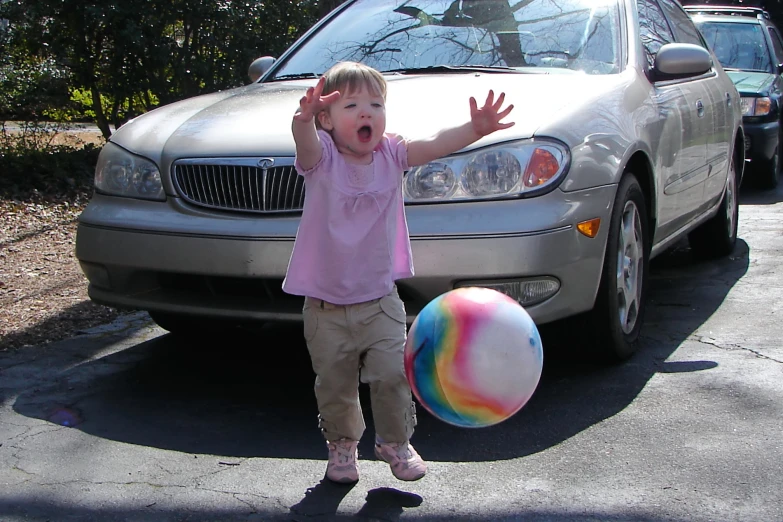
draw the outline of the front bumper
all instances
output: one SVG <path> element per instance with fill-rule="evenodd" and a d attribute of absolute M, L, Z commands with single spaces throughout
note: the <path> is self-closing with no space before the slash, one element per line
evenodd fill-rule
<path fill-rule="evenodd" d="M 114 307 L 242 320 L 301 320 L 302 298 L 285 294 L 281 287 L 291 252 L 298 217 L 214 220 L 210 215 L 186 207 L 176 198 L 165 203 L 135 201 L 96 195 L 81 217 L 77 233 L 76 254 L 89 281 L 89 295 L 94 301 Z M 526 308 L 535 321 L 541 324 L 592 309 L 599 282 L 607 234 L 608 217 L 616 189 L 613 185 L 568 194 L 557 190 L 538 198 L 480 203 L 408 206 L 407 210 L 416 276 L 396 282 L 411 322 L 431 299 L 465 282 L 476 283 L 547 276 L 560 280 L 560 289 L 552 298 Z M 594 239 L 587 238 L 576 230 L 576 223 L 600 216 L 603 225 Z"/>
<path fill-rule="evenodd" d="M 780 123 L 777 121 L 765 123 L 751 123 L 743 122 L 743 127 L 750 146 L 746 146 L 746 159 L 750 161 L 751 165 L 766 165 L 771 161 L 778 147 L 780 131 Z"/>

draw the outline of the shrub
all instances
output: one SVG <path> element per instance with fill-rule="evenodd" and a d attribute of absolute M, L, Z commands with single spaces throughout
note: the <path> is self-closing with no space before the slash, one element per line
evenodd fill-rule
<path fill-rule="evenodd" d="M 100 147 L 77 139 L 66 140 L 63 133 L 64 127 L 56 124 L 23 123 L 11 130 L 3 121 L 0 125 L 0 198 L 7 199 L 27 200 L 44 197 L 48 199 L 74 198 L 92 191 L 94 172 Z"/>

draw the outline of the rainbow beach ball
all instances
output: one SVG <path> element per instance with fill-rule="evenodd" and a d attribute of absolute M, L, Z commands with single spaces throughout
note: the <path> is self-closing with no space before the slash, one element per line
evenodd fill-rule
<path fill-rule="evenodd" d="M 486 427 L 502 422 L 520 410 L 532 396 L 539 382 L 543 366 L 542 344 L 537 327 L 527 312 L 515 300 L 495 290 L 477 287 L 467 287 L 450 291 L 434 299 L 423 308 L 414 321 L 409 331 L 404 354 L 405 371 L 413 393 L 422 406 L 434 416 L 450 424 L 462 427 Z"/>

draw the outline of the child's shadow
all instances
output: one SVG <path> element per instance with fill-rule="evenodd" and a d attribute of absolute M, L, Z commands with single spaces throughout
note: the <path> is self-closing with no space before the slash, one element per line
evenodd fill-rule
<path fill-rule="evenodd" d="M 394 521 L 398 520 L 404 508 L 419 507 L 423 501 L 422 497 L 416 494 L 402 491 L 392 488 L 381 487 L 368 491 L 365 503 L 360 510 L 356 513 L 356 517 Z"/>
<path fill-rule="evenodd" d="M 353 488 L 356 484 L 337 484 L 325 478 L 315 486 L 306 490 L 305 496 L 302 500 L 290 508 L 291 514 L 295 516 L 300 515 L 305 517 L 324 516 L 335 515 L 340 504 L 343 499 Z"/>
<path fill-rule="evenodd" d="M 365 503 L 356 514 L 356 518 L 382 519 L 392 521 L 398 520 L 404 508 L 417 507 L 424 501 L 421 496 L 391 488 L 377 488 L 367 492 Z M 338 507 L 346 495 L 351 491 L 355 484 L 342 485 L 323 479 L 320 483 L 306 491 L 305 496 L 301 501 L 290 508 L 295 521 L 297 516 L 310 517 L 328 517 L 336 515 Z"/>

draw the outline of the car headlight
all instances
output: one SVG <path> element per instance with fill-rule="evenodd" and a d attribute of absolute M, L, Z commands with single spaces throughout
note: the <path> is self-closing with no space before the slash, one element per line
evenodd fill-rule
<path fill-rule="evenodd" d="M 165 195 L 162 184 L 160 172 L 156 164 L 148 159 L 128 152 L 115 144 L 108 142 L 102 149 L 97 162 L 95 174 L 95 188 L 99 192 L 111 195 L 154 200 L 165 200 Z"/>
<path fill-rule="evenodd" d="M 519 142 L 502 144 L 466 154 L 444 158 L 413 168 L 407 173 L 404 183 L 404 194 L 406 202 L 429 202 L 463 200 L 479 200 L 497 198 L 534 196 L 553 189 L 563 178 L 569 164 L 570 156 L 568 147 L 554 140 L 537 138 Z"/>
<path fill-rule="evenodd" d="M 772 103 L 770 97 L 741 97 L 741 102 L 742 116 L 764 116 L 769 114 L 772 107 Z"/>

